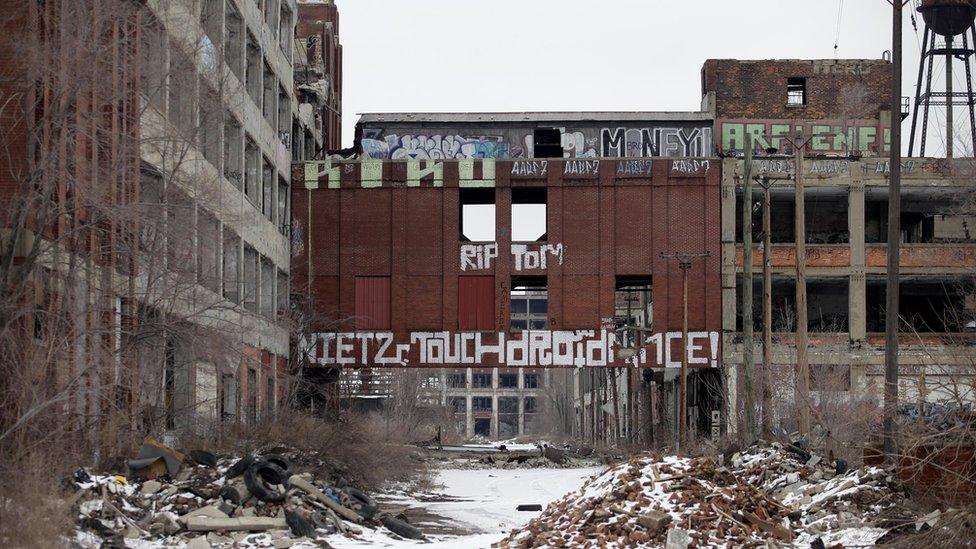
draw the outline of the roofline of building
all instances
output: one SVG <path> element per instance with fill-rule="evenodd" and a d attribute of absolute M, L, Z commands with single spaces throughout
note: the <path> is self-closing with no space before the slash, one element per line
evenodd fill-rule
<path fill-rule="evenodd" d="M 597 122 L 630 121 L 713 121 L 711 113 L 699 111 L 548 111 L 527 111 L 523 112 L 406 112 L 384 113 L 357 113 L 359 117 L 359 124 L 380 123 L 399 123 L 436 122 L 451 123 L 492 122 L 530 123 L 535 122 Z"/>

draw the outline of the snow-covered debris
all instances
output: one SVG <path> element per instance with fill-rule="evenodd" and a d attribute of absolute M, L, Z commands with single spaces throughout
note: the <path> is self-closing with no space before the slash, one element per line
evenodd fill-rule
<path fill-rule="evenodd" d="M 592 545 L 602 547 L 663 547 L 670 537 L 673 544 L 682 545 L 686 530 L 689 544 L 700 547 L 739 546 L 771 540 L 783 546 L 805 547 L 838 545 L 870 545 L 886 534 L 891 525 L 915 520 L 904 504 L 905 497 L 887 471 L 877 468 L 863 468 L 839 473 L 835 465 L 802 453 L 788 451 L 778 443 L 757 445 L 731 457 L 727 466 L 710 457 L 694 458 L 639 456 L 612 467 L 587 482 L 582 488 L 549 505 L 541 516 L 502 540 L 500 547 L 562 547 Z"/>

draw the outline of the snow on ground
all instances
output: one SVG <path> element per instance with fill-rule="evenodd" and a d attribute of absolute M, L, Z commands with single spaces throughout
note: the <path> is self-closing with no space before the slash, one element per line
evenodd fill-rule
<path fill-rule="evenodd" d="M 504 538 L 513 528 L 520 527 L 541 512 L 520 512 L 515 510 L 518 504 L 539 504 L 544 507 L 568 493 L 579 489 L 588 478 L 602 471 L 602 468 L 556 469 L 442 469 L 437 472 L 433 483 L 439 486 L 429 493 L 420 494 L 380 496 L 381 507 L 386 503 L 412 507 L 411 516 L 420 508 L 425 518 L 414 523 L 422 530 L 429 531 L 431 525 L 436 525 L 438 530 L 456 532 L 428 535 L 429 541 L 438 548 L 465 549 L 488 547 Z M 429 543 L 391 538 L 385 529 L 367 530 L 356 539 L 330 535 L 327 541 L 337 549 L 359 547 L 408 547 L 430 545 Z"/>

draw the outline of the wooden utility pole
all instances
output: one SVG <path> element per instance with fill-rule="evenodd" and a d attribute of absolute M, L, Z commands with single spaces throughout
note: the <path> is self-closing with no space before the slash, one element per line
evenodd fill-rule
<path fill-rule="evenodd" d="M 889 106 L 891 119 L 890 142 L 890 177 L 889 184 L 886 322 L 885 377 L 883 420 L 883 445 L 886 456 L 889 460 L 893 459 L 896 450 L 894 436 L 895 426 L 894 419 L 898 404 L 898 367 L 899 349 L 898 334 L 899 314 L 900 215 L 901 151 L 901 122 L 900 101 L 902 72 L 901 68 L 902 50 L 902 8 L 904 4 L 901 0 L 894 0 L 893 5 L 892 56 L 892 74 Z M 951 155 L 951 143 L 947 143 L 947 154 Z"/>
<path fill-rule="evenodd" d="M 801 435 L 809 435 L 811 427 L 809 381 L 808 342 L 808 323 L 806 277 L 805 222 L 804 178 L 803 167 L 805 148 L 809 141 L 803 139 L 802 131 L 799 131 L 795 140 L 786 137 L 782 138 L 793 146 L 795 166 L 794 172 L 795 186 L 795 239 L 796 287 L 795 296 L 796 318 L 796 360 L 794 394 L 795 404 L 797 411 L 798 429 Z"/>
<path fill-rule="evenodd" d="M 751 134 L 746 133 L 744 143 L 743 194 L 742 224 L 743 240 L 743 264 L 744 270 L 742 304 L 743 326 L 743 366 L 744 400 L 746 431 L 746 443 L 750 444 L 755 441 L 757 433 L 755 413 L 754 372 L 753 284 L 752 235 L 752 179 L 753 145 Z"/>
<path fill-rule="evenodd" d="M 682 273 L 683 308 L 682 319 L 681 361 L 679 395 L 679 407 L 678 438 L 676 448 L 680 453 L 680 448 L 685 439 L 687 432 L 687 388 L 688 346 L 688 272 L 691 268 L 691 259 L 707 257 L 711 253 L 706 251 L 701 253 L 673 253 L 662 252 L 661 257 L 667 259 L 677 259 Z"/>

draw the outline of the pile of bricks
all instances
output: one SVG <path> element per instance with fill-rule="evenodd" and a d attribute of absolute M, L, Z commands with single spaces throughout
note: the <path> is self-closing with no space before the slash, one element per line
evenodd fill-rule
<path fill-rule="evenodd" d="M 914 525 L 917 517 L 905 507 L 905 496 L 885 469 L 864 468 L 847 471 L 844 462 L 827 463 L 819 457 L 778 443 L 760 444 L 730 456 L 687 458 L 648 455 L 635 457 L 591 479 L 579 490 L 551 504 L 540 517 L 512 533 L 500 543 L 500 547 L 663 547 L 678 549 L 687 547 L 734 546 L 769 542 L 783 546 L 824 547 L 871 544 L 906 524 Z"/>

